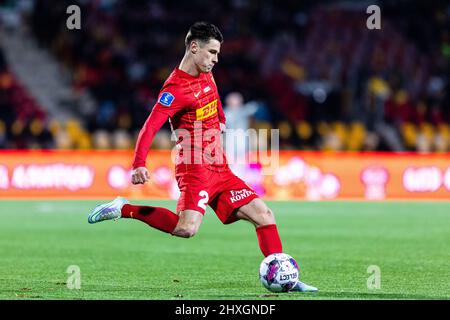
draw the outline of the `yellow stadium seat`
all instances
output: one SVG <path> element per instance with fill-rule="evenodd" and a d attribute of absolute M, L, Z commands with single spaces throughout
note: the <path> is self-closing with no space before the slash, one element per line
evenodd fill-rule
<path fill-rule="evenodd" d="M 284 121 L 280 123 L 279 123 L 278 127 L 279 129 L 280 137 L 283 139 L 288 139 L 291 137 L 292 133 L 292 128 L 288 121 Z"/>
<path fill-rule="evenodd" d="M 37 119 L 33 119 L 31 123 L 30 124 L 30 131 L 33 136 L 37 136 L 41 134 L 43 132 L 44 126 L 41 120 Z"/>
<path fill-rule="evenodd" d="M 403 140 L 405 144 L 408 148 L 415 148 L 417 143 L 417 137 L 418 133 L 415 125 L 411 123 L 408 122 L 401 125 L 401 133 Z"/>
<path fill-rule="evenodd" d="M 325 136 L 329 131 L 330 130 L 328 124 L 325 122 L 320 122 L 317 126 L 317 130 L 320 136 Z"/>
<path fill-rule="evenodd" d="M 348 134 L 347 127 L 343 122 L 338 121 L 333 123 L 333 130 L 337 136 L 342 142 L 346 140 Z"/>
<path fill-rule="evenodd" d="M 53 119 L 49 122 L 48 127 L 53 136 L 57 136 L 56 135 L 61 129 L 61 123 L 57 120 Z"/>
<path fill-rule="evenodd" d="M 14 136 L 18 136 L 19 135 L 23 132 L 24 127 L 24 123 L 20 120 L 15 120 L 17 121 L 14 121 L 11 127 L 11 131 Z"/>
<path fill-rule="evenodd" d="M 357 151 L 361 150 L 364 144 L 365 138 L 366 140 L 366 131 L 365 127 L 362 123 L 358 122 L 353 122 L 350 126 L 349 133 L 347 136 L 346 144 L 347 148 L 347 150 L 353 151 Z"/>
<path fill-rule="evenodd" d="M 88 133 L 82 133 L 78 138 L 76 142 L 77 148 L 78 149 L 84 150 L 88 150 L 92 149 L 92 144 L 90 136 Z"/>
<path fill-rule="evenodd" d="M 302 121 L 298 123 L 296 127 L 297 134 L 301 139 L 306 140 L 310 138 L 312 134 L 312 129 L 311 125 L 307 122 L 306 121 Z"/>
<path fill-rule="evenodd" d="M 3 134 L 6 130 L 6 126 L 4 122 L 0 119 L 0 134 Z"/>

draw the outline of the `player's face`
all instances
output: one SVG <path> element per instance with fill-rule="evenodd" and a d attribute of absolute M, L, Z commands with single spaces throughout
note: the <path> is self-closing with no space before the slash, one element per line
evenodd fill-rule
<path fill-rule="evenodd" d="M 196 53 L 194 55 L 194 60 L 197 67 L 201 72 L 206 73 L 211 71 L 216 63 L 218 63 L 218 56 L 220 52 L 220 47 L 221 45 L 219 41 L 215 39 L 210 39 L 207 43 L 203 43 L 199 42 Z"/>

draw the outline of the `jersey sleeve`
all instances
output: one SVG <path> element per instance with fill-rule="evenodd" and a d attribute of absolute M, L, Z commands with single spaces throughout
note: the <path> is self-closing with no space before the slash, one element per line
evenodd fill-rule
<path fill-rule="evenodd" d="M 146 166 L 146 159 L 151 145 L 153 140 L 156 133 L 162 126 L 167 120 L 169 116 L 163 113 L 158 111 L 154 108 L 139 133 L 135 148 L 133 164 L 133 169 Z"/>
<path fill-rule="evenodd" d="M 153 109 L 158 112 L 165 114 L 170 117 L 172 117 L 178 112 L 184 109 L 187 104 L 183 96 L 183 93 L 179 87 L 175 85 L 165 85 L 161 90 L 159 94 L 158 99 Z"/>
<path fill-rule="evenodd" d="M 218 112 L 219 122 L 225 124 L 226 122 L 226 117 L 222 107 L 222 104 L 220 100 L 220 98 L 219 96 L 218 103 Z"/>
<path fill-rule="evenodd" d="M 167 121 L 169 117 L 173 117 L 176 113 L 184 109 L 186 104 L 183 103 L 182 94 L 178 91 L 176 86 L 164 86 L 159 95 L 158 99 L 144 125 L 139 133 L 135 148 L 133 164 L 133 169 L 146 166 L 146 159 L 155 135 L 163 125 Z"/>
<path fill-rule="evenodd" d="M 218 112 L 219 122 L 225 124 L 226 122 L 226 117 L 223 110 L 222 104 L 220 98 L 219 94 L 218 96 Z M 210 75 L 211 79 L 214 84 L 215 88 L 218 94 L 218 89 L 216 83 L 212 74 L 213 73 L 209 73 L 212 75 Z"/>

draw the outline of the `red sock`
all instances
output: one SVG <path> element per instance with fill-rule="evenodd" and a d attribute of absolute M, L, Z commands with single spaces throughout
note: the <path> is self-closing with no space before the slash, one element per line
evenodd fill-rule
<path fill-rule="evenodd" d="M 171 234 L 175 228 L 178 222 L 179 216 L 173 212 L 165 208 L 159 207 L 143 206 L 139 206 L 126 204 L 121 208 L 122 218 L 130 218 L 137 219 L 144 222 L 149 225 L 161 231 L 166 232 Z"/>
<path fill-rule="evenodd" d="M 278 233 L 276 224 L 270 224 L 262 226 L 256 228 L 256 231 L 260 248 L 264 256 L 266 257 L 271 254 L 276 253 L 282 253 L 282 244 Z"/>

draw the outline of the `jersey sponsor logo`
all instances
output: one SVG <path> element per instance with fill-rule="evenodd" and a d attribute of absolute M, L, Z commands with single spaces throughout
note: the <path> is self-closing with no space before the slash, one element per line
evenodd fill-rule
<path fill-rule="evenodd" d="M 230 199 L 231 203 L 233 203 L 244 199 L 254 194 L 255 193 L 247 189 L 243 189 L 241 190 L 231 190 L 230 193 L 231 195 Z"/>
<path fill-rule="evenodd" d="M 163 92 L 160 97 L 158 102 L 163 105 L 169 107 L 172 103 L 175 98 L 172 94 L 168 92 Z"/>
<path fill-rule="evenodd" d="M 210 86 L 208 86 L 204 88 L 203 91 L 205 93 L 209 92 L 211 90 Z M 201 89 L 200 91 L 199 91 L 195 93 L 194 94 L 195 98 L 198 98 L 202 91 Z"/>
<path fill-rule="evenodd" d="M 215 99 L 215 100 L 200 108 L 196 110 L 196 120 L 202 120 L 207 118 L 217 113 L 217 99 Z"/>

